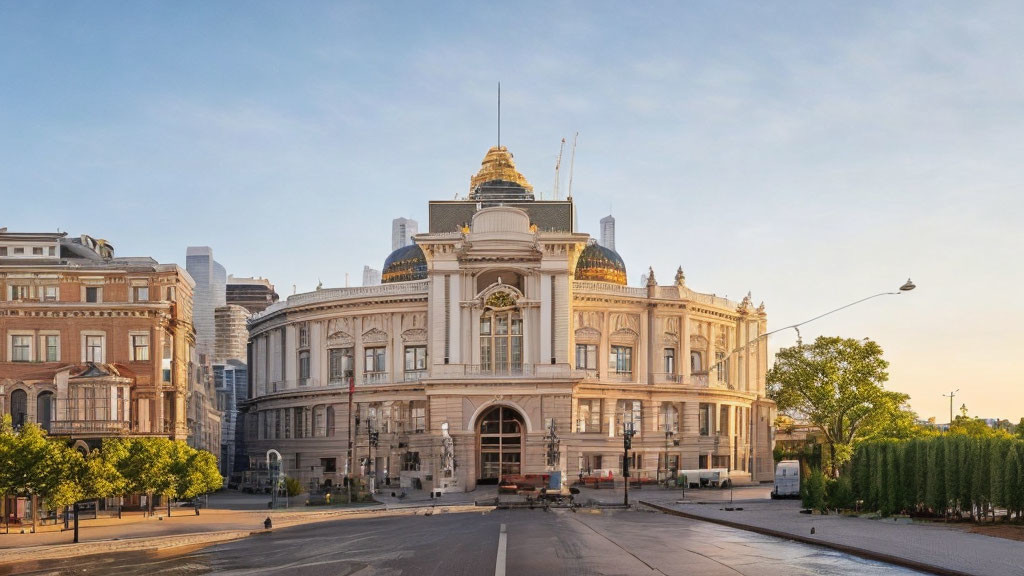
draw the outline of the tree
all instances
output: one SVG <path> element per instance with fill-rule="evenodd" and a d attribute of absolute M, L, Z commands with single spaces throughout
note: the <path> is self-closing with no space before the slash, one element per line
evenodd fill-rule
<path fill-rule="evenodd" d="M 104 443 L 103 450 L 110 453 L 110 457 L 116 469 L 124 480 L 125 492 L 147 494 L 149 511 L 152 512 L 152 498 L 155 493 L 169 498 L 174 496 L 175 480 L 172 470 L 172 441 L 165 438 L 146 438 L 122 439 L 118 438 Z"/>
<path fill-rule="evenodd" d="M 1024 417 L 1022 417 L 1019 422 L 1016 426 L 1014 430 L 1014 435 L 1020 439 L 1024 439 Z"/>
<path fill-rule="evenodd" d="M 881 347 L 871 340 L 846 339 L 838 337 L 818 337 L 812 345 L 800 345 L 779 350 L 774 367 L 767 374 L 768 394 L 777 404 L 779 409 L 799 419 L 804 418 L 821 430 L 829 449 L 829 471 L 832 476 L 837 476 L 840 466 L 850 459 L 855 444 L 884 428 L 886 424 L 899 415 L 909 396 L 901 393 L 885 390 L 883 386 L 888 377 Z"/>

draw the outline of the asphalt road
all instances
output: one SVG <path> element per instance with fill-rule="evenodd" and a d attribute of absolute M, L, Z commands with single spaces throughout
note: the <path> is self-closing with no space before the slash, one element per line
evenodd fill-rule
<path fill-rule="evenodd" d="M 807 545 L 672 516 L 636 511 L 605 511 L 600 514 L 540 509 L 342 520 L 294 527 L 200 550 L 174 550 L 163 556 L 152 553 L 131 553 L 24 564 L 0 569 L 0 574 L 84 574 L 129 575 L 253 574 L 394 576 L 523 575 L 755 575 L 759 576 L 916 574 L 915 572 Z"/>

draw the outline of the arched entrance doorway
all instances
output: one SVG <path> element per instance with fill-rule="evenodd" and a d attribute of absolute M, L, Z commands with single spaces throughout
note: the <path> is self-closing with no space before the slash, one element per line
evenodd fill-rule
<path fill-rule="evenodd" d="M 488 410 L 480 417 L 478 427 L 478 451 L 479 473 L 478 484 L 497 484 L 502 477 L 521 473 L 521 469 L 524 423 L 522 415 L 516 409 L 499 405 Z"/>

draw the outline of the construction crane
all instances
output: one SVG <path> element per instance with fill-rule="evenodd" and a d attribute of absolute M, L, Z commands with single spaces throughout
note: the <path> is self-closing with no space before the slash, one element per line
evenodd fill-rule
<path fill-rule="evenodd" d="M 568 198 L 572 198 L 572 192 L 573 176 L 575 155 L 578 137 L 579 132 L 576 132 L 574 138 L 572 149 L 571 157 L 570 170 L 568 192 Z"/>
<path fill-rule="evenodd" d="M 555 180 L 553 190 L 553 199 L 558 201 L 559 197 L 560 169 L 560 166 L 566 140 L 562 137 L 561 141 L 559 154 L 556 162 L 555 173 Z"/>

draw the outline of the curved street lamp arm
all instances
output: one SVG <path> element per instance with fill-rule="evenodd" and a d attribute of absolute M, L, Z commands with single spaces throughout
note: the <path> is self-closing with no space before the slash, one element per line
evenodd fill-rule
<path fill-rule="evenodd" d="M 708 370 L 709 372 L 727 360 L 733 355 L 744 350 L 754 343 L 771 335 L 785 330 L 792 329 L 796 330 L 799 338 L 799 332 L 798 327 L 868 300 L 885 295 L 899 295 L 903 293 L 901 290 L 894 292 L 884 292 L 869 296 L 824 313 L 804 321 L 773 330 L 760 335 L 740 346 L 734 349 L 724 358 L 709 366 Z"/>

